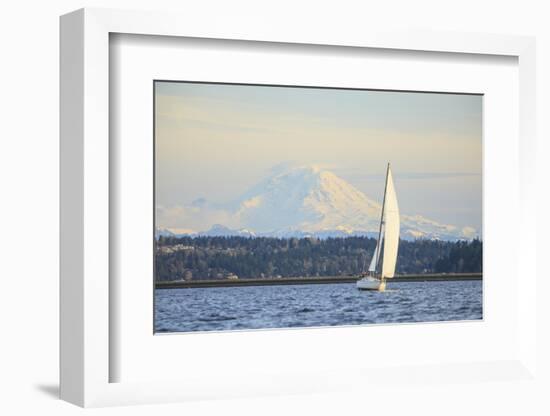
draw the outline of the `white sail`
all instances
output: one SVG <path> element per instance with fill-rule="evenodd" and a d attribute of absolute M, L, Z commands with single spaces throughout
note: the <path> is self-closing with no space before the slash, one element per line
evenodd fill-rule
<path fill-rule="evenodd" d="M 378 255 L 378 250 L 379 246 L 377 241 L 377 243 L 373 256 L 371 260 L 370 265 L 368 269 L 369 272 L 375 272 L 376 268 L 377 259 Z"/>
<path fill-rule="evenodd" d="M 396 264 L 399 241 L 400 227 L 399 209 L 392 176 L 390 167 L 388 167 L 383 218 L 384 218 L 384 241 L 382 265 L 382 277 L 389 278 L 394 277 Z"/>

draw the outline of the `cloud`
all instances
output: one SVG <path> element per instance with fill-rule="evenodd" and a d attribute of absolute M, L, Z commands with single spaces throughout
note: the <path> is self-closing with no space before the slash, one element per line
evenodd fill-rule
<path fill-rule="evenodd" d="M 157 228 L 165 228 L 174 230 L 179 229 L 183 229 L 195 232 L 209 229 L 213 225 L 218 223 L 233 227 L 238 226 L 235 222 L 235 217 L 227 210 L 212 206 L 206 202 L 196 206 L 170 206 L 172 207 L 157 206 L 156 215 L 156 222 Z"/>
<path fill-rule="evenodd" d="M 482 173 L 464 172 L 409 172 L 411 173 L 404 172 L 400 172 L 399 176 L 401 180 L 420 180 L 443 179 L 459 178 L 468 177 L 480 177 Z"/>

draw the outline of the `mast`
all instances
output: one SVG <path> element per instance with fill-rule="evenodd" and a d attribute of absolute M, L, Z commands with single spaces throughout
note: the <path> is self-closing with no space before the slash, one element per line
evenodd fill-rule
<path fill-rule="evenodd" d="M 378 267 L 378 265 L 380 257 L 380 253 L 382 250 L 381 243 L 382 229 L 384 222 L 384 212 L 386 196 L 388 179 L 389 171 L 390 167 L 390 163 L 388 161 L 387 167 L 385 183 L 384 190 L 384 194 L 382 206 L 380 224 L 379 229 L 379 233 L 377 243 L 377 247 L 380 247 L 379 248 L 376 253 L 377 258 L 376 259 L 376 263 L 375 272 Z"/>

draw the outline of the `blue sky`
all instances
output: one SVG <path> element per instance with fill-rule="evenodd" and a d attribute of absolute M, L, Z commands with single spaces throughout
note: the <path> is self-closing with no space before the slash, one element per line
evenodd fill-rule
<path fill-rule="evenodd" d="M 404 214 L 419 214 L 443 223 L 481 229 L 482 187 L 482 97 L 477 95 L 444 94 L 209 84 L 156 82 L 156 173 L 157 205 L 168 207 L 184 206 L 201 197 L 216 202 L 226 202 L 241 194 L 268 174 L 272 167 L 283 162 L 321 165 L 351 183 L 372 199 L 381 200 L 386 162 L 391 161 L 401 209 Z"/>

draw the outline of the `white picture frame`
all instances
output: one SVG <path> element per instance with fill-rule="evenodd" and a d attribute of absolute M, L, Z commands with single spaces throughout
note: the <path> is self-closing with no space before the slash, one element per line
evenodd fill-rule
<path fill-rule="evenodd" d="M 81 406 L 98 406 L 176 401 L 216 397 L 236 397 L 272 394 L 318 392 L 350 388 L 359 381 L 387 379 L 387 368 L 371 369 L 367 372 L 333 368 L 331 377 L 321 379 L 314 373 L 298 376 L 282 372 L 263 381 L 251 380 L 229 386 L 219 383 L 215 386 L 196 378 L 180 381 L 112 382 L 110 367 L 118 358 L 110 348 L 110 312 L 116 307 L 110 294 L 114 289 L 109 278 L 113 261 L 109 251 L 110 228 L 113 220 L 110 211 L 110 173 L 113 169 L 109 142 L 109 37 L 112 33 L 270 42 L 286 44 L 331 45 L 337 47 L 376 48 L 461 54 L 505 55 L 518 58 L 519 72 L 519 202 L 520 213 L 536 212 L 533 184 L 535 164 L 535 43 L 534 38 L 502 35 L 452 33 L 407 33 L 360 30 L 343 33 L 289 30 L 264 22 L 251 23 L 250 27 L 233 27 L 231 23 L 222 19 L 207 27 L 185 15 L 98 9 L 83 9 L 61 17 L 61 340 L 61 398 Z M 517 247 L 518 269 L 524 273 L 523 284 L 517 291 L 518 348 L 516 356 L 507 360 L 464 363 L 443 362 L 438 365 L 418 363 L 414 378 L 429 379 L 441 373 L 443 378 L 477 381 L 471 374 L 481 371 L 509 379 L 525 380 L 536 375 L 536 312 L 535 291 L 537 275 L 534 245 L 536 224 L 534 215 L 520 215 Z M 391 377 L 406 378 L 407 370 L 391 369 Z"/>

